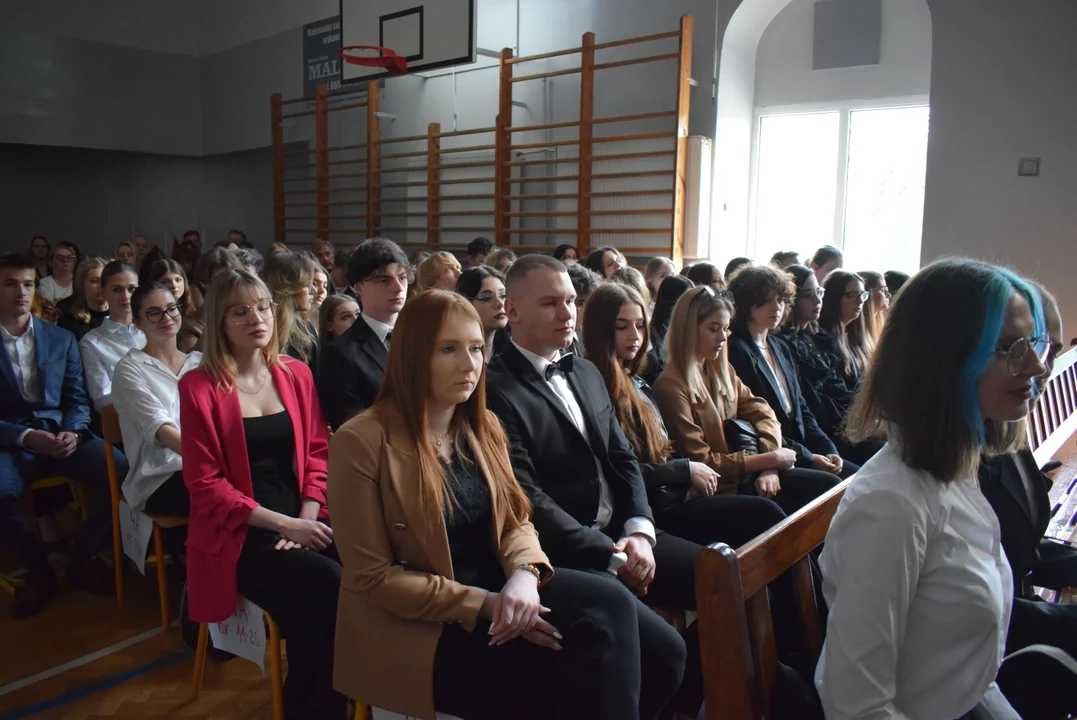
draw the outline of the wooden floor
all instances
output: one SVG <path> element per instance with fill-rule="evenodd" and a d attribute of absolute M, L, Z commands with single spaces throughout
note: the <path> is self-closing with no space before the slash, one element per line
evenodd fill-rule
<path fill-rule="evenodd" d="M 96 597 L 63 585 L 55 598 L 35 618 L 17 622 L 11 619 L 11 598 L 0 591 L 0 720 L 28 718 L 78 720 L 93 718 L 154 718 L 158 717 L 268 720 L 273 716 L 269 681 L 254 664 L 238 659 L 223 663 L 207 660 L 202 693 L 198 701 L 189 702 L 193 654 L 182 642 L 178 629 L 161 630 L 155 578 L 142 576 L 129 566 L 125 578 L 126 601 L 121 606 L 113 599 Z M 1075 529 L 1068 524 L 1070 513 L 1077 511 L 1077 488 L 1068 493 L 1071 479 L 1077 476 L 1077 451 L 1055 475 L 1052 503 L 1062 503 L 1050 535 L 1069 536 Z M 178 582 L 171 580 L 171 608 L 178 609 Z M 9 569 L 0 558 L 0 569 Z"/>

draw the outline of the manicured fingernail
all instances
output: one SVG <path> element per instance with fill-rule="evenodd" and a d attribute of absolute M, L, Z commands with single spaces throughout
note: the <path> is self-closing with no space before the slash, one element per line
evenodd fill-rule
<path fill-rule="evenodd" d="M 563 649 L 561 645 L 559 643 L 554 645 L 554 649 L 558 651 L 562 650 Z"/>
<path fill-rule="evenodd" d="M 558 632 L 554 632 L 552 636 L 558 640 L 563 640 L 563 636 Z"/>
<path fill-rule="evenodd" d="M 542 606 L 540 606 L 540 610 L 543 612 L 551 612 L 551 611 L 548 607 Z"/>

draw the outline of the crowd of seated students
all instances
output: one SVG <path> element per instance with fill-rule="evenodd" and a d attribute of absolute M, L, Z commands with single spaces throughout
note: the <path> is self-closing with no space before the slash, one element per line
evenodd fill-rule
<path fill-rule="evenodd" d="M 90 430 L 90 416 L 112 403 L 119 415 L 126 458 L 118 453 L 125 499 L 135 510 L 190 517 L 189 533 L 169 545 L 183 555 L 188 588 L 184 620 L 212 623 L 231 613 L 237 592 L 270 612 L 290 641 L 285 717 L 340 717 L 347 696 L 424 718 L 441 711 L 462 717 L 655 718 L 699 712 L 702 679 L 694 624 L 680 634 L 651 610 L 695 610 L 695 556 L 714 541 L 739 547 L 869 464 L 872 478 L 904 473 L 907 460 L 879 450 L 904 428 L 877 422 L 888 403 L 877 366 L 886 350 L 892 298 L 908 275 L 845 272 L 840 250 L 824 246 L 803 266 L 796 253 L 778 253 L 767 266 L 737 257 L 723 271 L 707 261 L 677 269 L 669 258 L 654 258 L 640 274 L 615 247 L 597 248 L 578 263 L 576 247 L 560 246 L 554 255 L 516 255 L 479 237 L 467 247 L 467 268 L 445 251 L 409 258 L 392 240 L 372 237 L 347 254 L 320 240 L 312 253 L 274 246 L 264 264 L 241 233 L 199 255 L 201 237 L 189 232 L 174 258 L 151 261 L 141 288 L 134 267 L 153 253 L 134 241 L 121 243 L 112 262 L 89 256 L 74 268 L 78 249 L 34 238 L 30 257 L 10 256 L 0 263 L 0 307 L 9 383 L 0 453 L 0 529 L 30 574 L 16 601 L 16 617 L 33 614 L 56 588 L 51 568 L 18 511 L 17 497 L 42 471 L 67 474 L 94 489 L 86 521 L 72 546 L 69 577 L 94 592 L 111 592 L 111 579 L 93 558 L 108 534 L 108 501 L 102 443 Z M 834 717 L 856 717 L 866 681 L 891 683 L 880 707 L 905 708 L 905 690 L 871 668 L 836 675 L 859 651 L 840 634 L 827 645 L 817 679 L 824 705 Z M 846 552 L 857 540 L 828 541 L 822 560 L 832 627 L 865 629 L 841 611 L 847 596 L 874 598 L 871 583 L 850 591 L 851 576 L 868 551 Z M 981 484 L 1023 483 L 1038 542 L 1044 526 L 1042 477 L 1027 456 L 1005 463 L 992 457 L 981 465 Z M 1032 606 L 1009 620 L 1013 650 L 1073 628 L 1074 615 L 1035 606 L 1015 576 L 1015 598 Z M 42 256 L 70 295 L 58 330 L 30 316 Z M 1026 345 L 1041 349 L 1048 294 L 1003 273 L 1034 323 Z M 787 661 L 796 598 L 782 577 L 772 586 L 781 659 Z M 1043 352 L 1035 366 L 1011 346 L 1002 362 L 1019 365 L 1012 378 L 1043 376 Z M 1039 708 L 1027 671 L 1002 688 L 1029 707 Z M 992 694 L 975 683 L 925 707 L 946 707 Z M 512 678 L 532 676 L 544 692 L 522 705 Z M 48 379 L 28 366 L 27 343 L 52 358 Z M 974 285 L 998 270 L 969 267 L 949 273 Z M 1019 421 L 1017 404 L 995 411 L 999 424 Z M 982 447 L 1014 447 L 1018 431 L 1008 426 L 1007 438 Z M 901 638 L 879 639 L 900 657 Z M 859 531 L 836 521 L 834 537 Z M 1055 574 L 1075 574 L 1066 555 Z M 976 655 L 992 678 L 999 665 Z M 901 524 L 903 505 L 887 516 Z"/>

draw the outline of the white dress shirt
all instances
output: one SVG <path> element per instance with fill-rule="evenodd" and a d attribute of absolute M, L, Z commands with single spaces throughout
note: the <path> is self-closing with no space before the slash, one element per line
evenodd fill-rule
<path fill-rule="evenodd" d="M 386 339 L 393 329 L 393 327 L 370 317 L 362 313 L 361 317 L 374 332 L 381 342 L 385 345 L 387 350 L 389 347 L 389 343 Z"/>
<path fill-rule="evenodd" d="M 1001 546 L 999 522 L 973 476 L 944 484 L 902 462 L 893 440 L 855 475 L 830 525 L 821 559 L 824 596 L 830 608 L 826 639 L 814 679 L 828 720 L 954 720 L 974 709 L 981 702 L 999 700 L 1008 707 L 993 681 L 1003 657 L 1012 600 L 1011 571 Z"/>
<path fill-rule="evenodd" d="M 118 414 L 125 454 L 129 463 L 129 471 L 122 485 L 123 496 L 135 511 L 143 511 L 147 499 L 173 474 L 182 470 L 182 457 L 160 443 L 155 435 L 165 423 L 180 428 L 180 406 L 178 383 L 181 377 L 200 365 L 202 354 L 196 351 L 189 354 L 177 376 L 165 364 L 138 349 L 132 349 L 117 364 L 112 382 L 114 406 Z"/>
<path fill-rule="evenodd" d="M 30 405 L 40 404 L 43 400 L 38 377 L 33 321 L 32 317 L 27 324 L 27 328 L 20 336 L 13 336 L 4 326 L 0 324 L 0 336 L 3 340 L 4 348 L 12 367 L 23 400 Z"/>
<path fill-rule="evenodd" d="M 556 372 L 546 381 L 546 368 L 553 363 L 545 358 L 521 347 L 513 341 L 514 345 L 535 368 L 538 373 L 547 383 L 562 403 L 569 416 L 580 433 L 587 439 L 587 431 L 582 411 L 572 389 L 563 373 Z M 595 529 L 603 530 L 609 525 L 613 512 L 613 504 L 611 491 L 602 471 L 601 464 L 594 457 L 600 489 L 599 507 L 596 516 Z M 648 518 L 639 516 L 630 518 L 625 522 L 622 537 L 637 534 L 644 536 L 653 547 L 656 543 L 656 535 L 653 523 Z M 624 553 L 614 553 L 615 560 L 611 564 L 611 571 L 620 566 L 627 558 Z"/>
<path fill-rule="evenodd" d="M 142 349 L 145 345 L 145 335 L 133 325 L 124 325 L 106 317 L 101 326 L 90 331 L 80 340 L 79 345 L 86 381 L 86 388 L 95 408 L 99 412 L 111 403 L 111 387 L 114 370 L 119 361 L 132 349 Z"/>
<path fill-rule="evenodd" d="M 68 286 L 65 287 L 60 285 L 54 280 L 53 276 L 49 275 L 40 279 L 37 288 L 37 292 L 40 297 L 54 302 L 69 297 L 73 294 L 73 290 L 74 280 L 72 279 Z"/>

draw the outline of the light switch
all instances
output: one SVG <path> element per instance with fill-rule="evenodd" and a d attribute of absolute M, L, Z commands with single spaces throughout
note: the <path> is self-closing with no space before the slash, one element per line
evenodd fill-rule
<path fill-rule="evenodd" d="M 1039 176 L 1040 172 L 1040 167 L 1041 157 L 1020 157 L 1019 162 L 1018 176 L 1026 177 Z"/>

